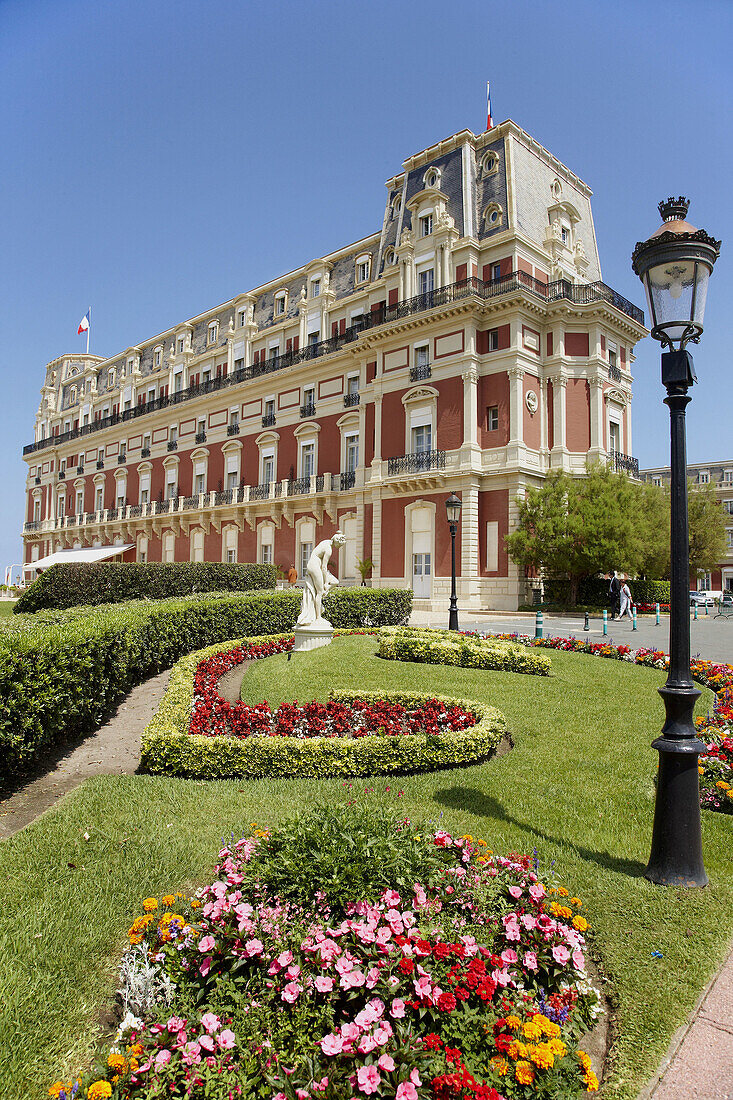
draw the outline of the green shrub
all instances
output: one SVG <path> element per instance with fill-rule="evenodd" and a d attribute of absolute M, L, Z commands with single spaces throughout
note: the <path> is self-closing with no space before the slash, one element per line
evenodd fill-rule
<path fill-rule="evenodd" d="M 218 594 L 155 602 L 139 601 L 122 606 L 49 611 L 2 620 L 0 631 L 0 754 L 3 775 L 25 770 L 44 750 L 79 733 L 96 728 L 130 688 L 206 642 L 222 642 L 234 637 L 291 632 L 300 609 L 301 593 L 287 591 L 234 596 Z M 334 626 L 362 626 L 357 620 L 362 603 L 349 597 L 352 591 L 359 596 L 363 590 L 342 590 L 331 598 L 327 608 Z M 371 613 L 385 621 L 400 622 L 405 606 L 403 591 L 372 590 Z"/>
<path fill-rule="evenodd" d="M 288 777 L 365 776 L 425 770 L 475 762 L 491 754 L 507 731 L 502 713 L 479 702 L 434 695 L 447 705 L 460 705 L 478 716 L 477 724 L 463 731 L 449 731 L 438 736 L 411 735 L 402 737 L 367 736 L 356 739 L 320 737 L 307 738 L 267 737 L 246 738 L 188 735 L 193 698 L 193 679 L 199 661 L 236 645 L 266 640 L 261 638 L 232 639 L 226 646 L 212 646 L 183 658 L 172 671 L 169 686 L 154 717 L 143 732 L 141 764 L 150 773 L 201 779 Z M 357 698 L 367 702 L 385 698 L 405 706 L 413 706 L 431 697 L 423 693 L 331 692 L 330 698 L 346 702 Z"/>
<path fill-rule="evenodd" d="M 635 603 L 670 602 L 670 581 L 661 580 L 636 579 L 628 581 Z M 586 605 L 590 607 L 607 607 L 610 603 L 609 589 L 610 579 L 602 577 L 589 577 L 580 582 L 578 593 L 578 605 Z M 566 579 L 554 579 L 544 582 L 545 602 L 565 607 L 569 606 L 570 586 Z"/>
<path fill-rule="evenodd" d="M 454 632 L 422 629 L 386 628 L 380 631 L 378 656 L 387 659 L 449 665 L 486 670 L 498 670 L 537 675 L 550 675 L 551 662 L 546 654 L 539 653 L 512 642 L 480 638 L 458 634 Z"/>
<path fill-rule="evenodd" d="M 44 608 L 67 608 L 80 605 L 93 605 L 139 599 L 163 599 L 216 591 L 245 591 L 275 587 L 277 572 L 275 565 L 237 564 L 212 562 L 142 563 L 100 562 L 58 564 L 45 571 L 22 595 L 15 609 L 16 613 L 34 612 Z"/>

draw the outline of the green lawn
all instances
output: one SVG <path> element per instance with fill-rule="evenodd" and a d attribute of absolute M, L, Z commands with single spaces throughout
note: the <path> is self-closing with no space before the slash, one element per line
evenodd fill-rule
<path fill-rule="evenodd" d="M 704 891 L 662 890 L 642 878 L 651 834 L 655 753 L 648 747 L 661 726 L 663 707 L 656 691 L 665 675 L 625 663 L 553 652 L 550 678 L 379 661 L 373 637 L 346 637 L 315 653 L 273 657 L 250 666 L 243 689 L 247 701 L 325 698 L 330 687 L 409 688 L 486 700 L 503 710 L 516 743 L 513 752 L 477 767 L 368 782 L 370 786 L 402 787 L 405 812 L 484 837 L 497 852 L 534 849 L 584 901 L 593 929 L 593 951 L 607 977 L 618 1017 L 605 1096 L 632 1098 L 657 1067 L 672 1034 L 723 957 L 733 930 L 733 870 L 730 859 L 731 818 L 704 813 L 704 855 L 712 886 Z M 110 777 L 90 780 L 32 826 L 5 843 L 0 850 L 0 874 L 5 896 L 0 918 L 0 1096 L 12 1100 L 40 1098 L 51 1080 L 78 1067 L 88 1053 L 98 1015 L 114 986 L 114 967 L 129 922 L 144 896 L 208 880 L 221 837 L 247 829 L 250 822 L 270 823 L 324 797 L 343 797 L 343 780 L 200 783 L 147 777 Z M 710 693 L 704 693 L 701 710 L 710 704 Z"/>
<path fill-rule="evenodd" d="M 0 618 L 12 615 L 13 609 L 17 601 L 13 600 L 0 600 Z"/>

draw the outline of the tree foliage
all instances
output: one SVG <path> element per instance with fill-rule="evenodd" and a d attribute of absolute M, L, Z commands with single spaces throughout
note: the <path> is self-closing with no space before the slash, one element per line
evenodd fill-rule
<path fill-rule="evenodd" d="M 554 578 L 566 577 L 570 582 L 570 601 L 576 604 L 579 584 L 586 578 L 613 570 L 654 579 L 668 578 L 670 569 L 670 497 L 668 488 L 633 480 L 597 464 L 589 468 L 586 476 L 578 478 L 561 471 L 552 471 L 540 487 L 529 489 L 525 497 L 518 500 L 519 516 L 518 528 L 505 539 L 509 555 L 518 564 Z M 723 514 L 712 485 L 689 490 L 690 560 L 691 575 L 712 570 L 725 554 L 725 527 Z"/>

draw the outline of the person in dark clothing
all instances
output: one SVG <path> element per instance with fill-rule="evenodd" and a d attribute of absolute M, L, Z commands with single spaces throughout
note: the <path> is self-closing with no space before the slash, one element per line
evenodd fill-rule
<path fill-rule="evenodd" d="M 609 595 L 611 615 L 611 619 L 615 620 L 619 614 L 621 593 L 621 583 L 615 570 L 613 572 L 609 587 Z"/>

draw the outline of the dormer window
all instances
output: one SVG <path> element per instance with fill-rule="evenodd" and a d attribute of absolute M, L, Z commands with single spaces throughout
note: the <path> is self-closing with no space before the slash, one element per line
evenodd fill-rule
<path fill-rule="evenodd" d="M 391 206 L 391 215 L 392 219 L 396 219 L 399 215 L 401 210 L 401 195 L 397 194 L 393 200 Z"/>
<path fill-rule="evenodd" d="M 275 296 L 274 311 L 275 317 L 281 317 L 285 315 L 287 303 L 287 291 L 279 291 Z"/>
<path fill-rule="evenodd" d="M 440 175 L 440 171 L 434 167 L 430 167 L 426 172 L 423 178 L 424 186 L 428 188 L 434 188 L 439 186 L 441 178 Z"/>
<path fill-rule="evenodd" d="M 113 387 L 115 383 L 115 373 L 113 369 L 108 372 L 108 387 Z"/>
<path fill-rule="evenodd" d="M 156 368 L 161 365 L 162 349 L 158 348 L 154 352 L 154 365 Z"/>
<path fill-rule="evenodd" d="M 386 253 L 384 260 L 385 266 L 393 266 L 396 262 L 396 256 L 395 252 L 393 248 L 389 248 Z"/>
<path fill-rule="evenodd" d="M 238 311 L 238 327 L 240 328 L 244 327 L 246 320 L 246 312 L 243 308 Z"/>
<path fill-rule="evenodd" d="M 419 220 L 420 234 L 421 237 L 426 237 L 432 234 L 433 230 L 433 214 L 423 215 Z"/>
<path fill-rule="evenodd" d="M 356 261 L 356 284 L 368 282 L 370 278 L 371 255 L 360 255 Z"/>
<path fill-rule="evenodd" d="M 212 344 L 216 342 L 218 330 L 218 322 L 211 322 L 208 327 L 208 343 Z"/>
<path fill-rule="evenodd" d="M 321 290 L 321 282 L 320 278 L 311 280 L 311 298 L 315 298 L 320 296 Z"/>
<path fill-rule="evenodd" d="M 564 245 L 568 247 L 570 246 L 571 237 L 571 233 L 569 228 L 565 225 L 561 225 L 561 240 Z"/>
<path fill-rule="evenodd" d="M 183 355 L 185 343 L 183 337 L 178 337 L 178 353 Z"/>
<path fill-rule="evenodd" d="M 133 358 L 130 358 L 127 365 L 129 374 L 132 374 L 134 369 L 135 361 Z"/>
<path fill-rule="evenodd" d="M 498 170 L 498 153 L 491 151 L 485 154 L 481 163 L 482 174 L 485 176 L 494 173 Z"/>
<path fill-rule="evenodd" d="M 708 471 L 700 471 L 698 474 L 698 484 L 708 484 L 710 480 L 710 476 Z"/>

